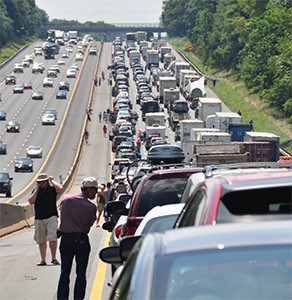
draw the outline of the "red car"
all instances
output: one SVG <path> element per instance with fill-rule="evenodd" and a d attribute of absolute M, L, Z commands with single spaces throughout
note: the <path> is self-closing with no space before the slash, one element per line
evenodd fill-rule
<path fill-rule="evenodd" d="M 149 170 L 147 174 L 143 176 L 135 191 L 131 201 L 131 205 L 129 210 L 126 210 L 125 205 L 116 201 L 110 203 L 112 207 L 117 207 L 120 213 L 121 211 L 121 206 L 123 206 L 124 210 L 122 214 L 127 214 L 127 222 L 122 226 L 121 237 L 134 234 L 141 221 L 149 210 L 156 206 L 162 206 L 168 204 L 174 204 L 179 202 L 188 178 L 194 173 L 202 171 L 202 168 L 181 167 L 169 167 L 169 164 L 167 169 L 159 169 L 159 167 L 153 169 L 153 171 Z"/>
<path fill-rule="evenodd" d="M 33 89 L 33 84 L 30 82 L 26 83 L 23 84 L 24 89 Z"/>
<path fill-rule="evenodd" d="M 264 167 L 256 169 L 251 166 L 248 170 L 239 167 L 237 171 L 225 169 L 225 171 L 220 171 L 213 175 L 211 174 L 207 175 L 208 178 L 197 184 L 195 189 L 187 200 L 182 197 L 182 202 L 187 202 L 175 225 L 176 228 L 191 226 L 212 225 L 223 223 L 253 222 L 258 221 L 276 219 L 291 219 L 292 209 L 292 166 L 284 166 L 264 169 Z"/>

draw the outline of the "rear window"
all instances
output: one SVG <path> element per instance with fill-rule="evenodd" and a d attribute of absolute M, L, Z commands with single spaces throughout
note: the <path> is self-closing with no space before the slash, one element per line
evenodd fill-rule
<path fill-rule="evenodd" d="M 184 177 L 182 178 L 168 178 L 162 179 L 162 178 L 151 180 L 146 181 L 142 189 L 140 196 L 138 205 L 137 216 L 145 216 L 147 212 L 156 206 L 162 206 L 168 204 L 174 204 L 180 202 L 180 198 L 182 194 L 187 181 L 188 177 Z"/>

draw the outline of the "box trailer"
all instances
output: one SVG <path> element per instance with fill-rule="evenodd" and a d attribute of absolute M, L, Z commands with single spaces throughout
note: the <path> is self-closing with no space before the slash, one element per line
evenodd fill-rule
<path fill-rule="evenodd" d="M 163 99 L 164 107 L 166 108 L 173 102 L 180 99 L 180 93 L 179 89 L 175 88 L 165 88 L 164 90 L 164 94 Z"/>
<path fill-rule="evenodd" d="M 165 116 L 163 112 L 157 112 L 153 113 L 146 113 L 145 118 L 146 127 L 147 126 L 153 126 L 155 124 L 160 126 L 164 126 L 165 124 Z"/>
<path fill-rule="evenodd" d="M 238 113 L 232 112 L 216 112 L 215 115 L 215 128 L 216 128 L 223 132 L 227 132 L 230 124 L 242 124 L 242 118 Z"/>
<path fill-rule="evenodd" d="M 179 122 L 180 140 L 182 141 L 186 141 L 190 140 L 190 135 L 191 129 L 196 128 L 204 128 L 204 123 L 202 120 L 196 119 L 190 119 L 186 120 L 183 120 Z"/>
<path fill-rule="evenodd" d="M 223 111 L 222 110 L 222 101 L 218 98 L 210 98 L 200 97 L 202 98 L 198 98 L 198 106 L 195 110 L 195 117 L 200 119 L 205 122 L 206 122 L 206 118 L 210 115 L 214 115 L 215 113 Z"/>
<path fill-rule="evenodd" d="M 164 77 L 160 77 L 159 80 L 159 95 L 160 103 L 163 103 L 164 95 L 164 89 L 175 88 L 176 88 L 176 82 L 174 77 L 170 76 L 166 76 Z"/>
<path fill-rule="evenodd" d="M 187 69 L 191 69 L 191 68 L 190 64 L 186 62 L 182 62 L 178 61 L 179 62 L 175 62 L 174 71 L 176 81 L 176 85 L 179 85 L 180 74 L 180 70 Z"/>

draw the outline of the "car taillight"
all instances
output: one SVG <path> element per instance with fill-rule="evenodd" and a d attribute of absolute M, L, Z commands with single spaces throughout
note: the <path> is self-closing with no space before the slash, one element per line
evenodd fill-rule
<path fill-rule="evenodd" d="M 134 235 L 137 228 L 138 227 L 132 227 L 134 226 L 130 227 L 129 227 L 127 231 L 126 235 Z"/>
<path fill-rule="evenodd" d="M 120 236 L 121 232 L 122 226 L 119 226 L 117 229 L 116 227 L 115 234 L 117 238 Z"/>

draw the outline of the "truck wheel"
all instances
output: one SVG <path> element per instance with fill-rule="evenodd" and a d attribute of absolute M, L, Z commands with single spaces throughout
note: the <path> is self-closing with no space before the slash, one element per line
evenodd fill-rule
<path fill-rule="evenodd" d="M 11 197 L 11 191 L 10 191 L 6 193 L 6 197 Z"/>

